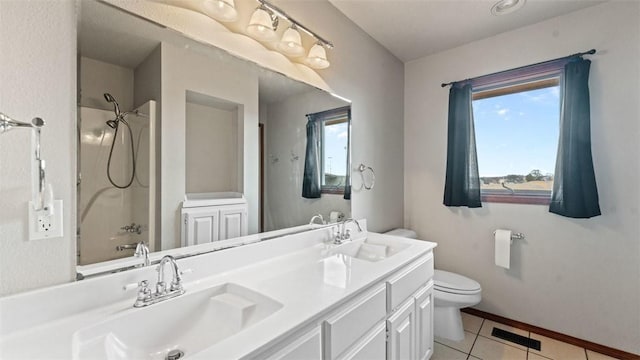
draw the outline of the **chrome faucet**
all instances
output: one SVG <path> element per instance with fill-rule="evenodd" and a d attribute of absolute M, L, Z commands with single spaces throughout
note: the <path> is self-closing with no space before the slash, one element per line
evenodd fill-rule
<path fill-rule="evenodd" d="M 352 218 L 350 218 L 338 223 L 338 230 L 335 234 L 334 244 L 340 244 L 351 239 L 351 231 L 346 228 L 346 224 L 350 222 L 355 223 L 357 227 L 359 232 L 363 231 L 358 221 Z"/>
<path fill-rule="evenodd" d="M 157 269 L 158 274 L 158 278 L 156 286 L 156 294 L 167 294 L 164 272 L 165 266 L 168 262 L 170 265 L 172 270 L 173 278 L 170 285 L 169 292 L 178 291 L 184 292 L 181 282 L 182 281 L 180 273 L 178 266 L 174 257 L 170 255 L 165 255 L 161 260 L 159 265 Z"/>
<path fill-rule="evenodd" d="M 317 214 L 312 217 L 309 223 L 309 225 L 313 225 L 318 218 L 320 220 L 320 224 L 323 225 L 325 224 L 325 222 L 322 215 L 321 214 Z"/>
<path fill-rule="evenodd" d="M 165 255 L 161 260 L 157 268 L 158 276 L 155 293 L 151 291 L 147 280 L 140 281 L 137 285 L 138 289 L 138 292 L 134 307 L 144 307 L 150 305 L 184 294 L 185 292 L 182 285 L 181 273 L 174 257 L 170 255 Z M 168 262 L 172 268 L 173 278 L 168 289 L 165 281 L 164 268 Z M 127 285 L 125 289 L 132 285 Z"/>
<path fill-rule="evenodd" d="M 135 257 L 144 257 L 143 264 L 142 266 L 148 266 L 150 265 L 149 254 L 149 249 L 145 244 L 145 243 L 141 241 L 137 245 L 134 254 Z"/>

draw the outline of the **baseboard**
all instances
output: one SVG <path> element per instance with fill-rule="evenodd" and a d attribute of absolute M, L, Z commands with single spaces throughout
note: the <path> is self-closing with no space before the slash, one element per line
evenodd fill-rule
<path fill-rule="evenodd" d="M 543 328 L 507 318 L 472 308 L 465 308 L 461 310 L 466 313 L 484 318 L 493 321 L 524 330 L 534 332 L 543 336 L 581 347 L 615 358 L 625 360 L 640 360 L 640 356 L 638 355 L 584 340 Z"/>

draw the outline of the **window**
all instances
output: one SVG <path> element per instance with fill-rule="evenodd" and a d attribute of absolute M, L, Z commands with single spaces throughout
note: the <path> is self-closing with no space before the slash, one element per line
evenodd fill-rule
<path fill-rule="evenodd" d="M 345 190 L 348 155 L 349 127 L 349 111 L 345 110 L 323 120 L 322 129 L 322 168 L 321 177 L 322 193 L 338 194 L 343 195 Z"/>
<path fill-rule="evenodd" d="M 554 178 L 555 163 L 558 145 L 560 109 L 559 79 L 557 75 L 540 80 L 523 82 L 497 88 L 473 89 L 473 113 L 482 201 L 539 204 L 549 204 Z"/>

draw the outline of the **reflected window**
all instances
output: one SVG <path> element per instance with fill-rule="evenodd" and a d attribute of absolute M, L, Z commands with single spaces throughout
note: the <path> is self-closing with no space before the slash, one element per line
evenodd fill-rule
<path fill-rule="evenodd" d="M 345 110 L 332 114 L 323 120 L 322 129 L 322 166 L 321 177 L 322 193 L 343 194 L 345 189 L 348 164 L 349 134 L 349 112 L 347 108 Z"/>

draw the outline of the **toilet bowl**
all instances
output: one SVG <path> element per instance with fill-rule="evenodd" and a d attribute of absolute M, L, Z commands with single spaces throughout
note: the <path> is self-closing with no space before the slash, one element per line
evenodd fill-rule
<path fill-rule="evenodd" d="M 481 287 L 479 283 L 462 275 L 442 270 L 435 270 L 434 277 L 434 331 L 436 337 L 447 339 L 455 341 L 460 341 L 464 339 L 464 333 L 460 309 L 478 304 L 481 300 Z M 416 232 L 406 229 L 395 229 L 385 234 L 412 238 L 416 238 Z"/>
<path fill-rule="evenodd" d="M 434 331 L 436 337 L 457 341 L 464 340 L 464 333 L 460 309 L 478 304 L 481 300 L 481 289 L 480 284 L 473 280 L 458 274 L 441 270 L 435 270 L 434 277 Z"/>

